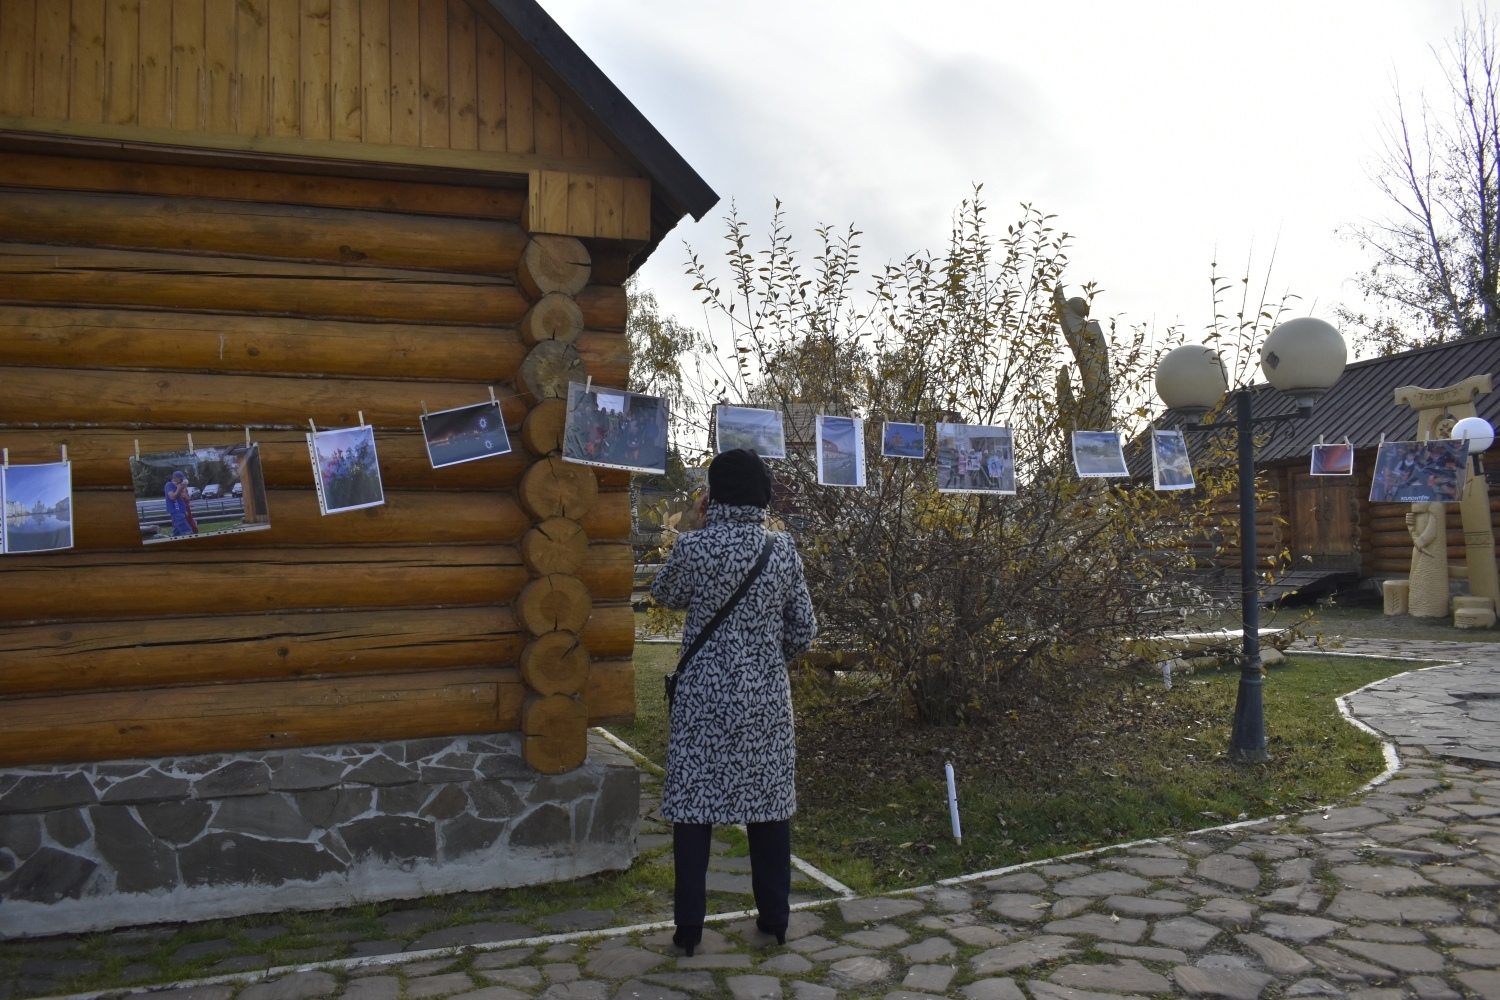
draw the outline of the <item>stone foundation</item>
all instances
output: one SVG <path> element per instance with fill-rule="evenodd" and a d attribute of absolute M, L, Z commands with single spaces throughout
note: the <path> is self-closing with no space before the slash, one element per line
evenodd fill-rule
<path fill-rule="evenodd" d="M 560 776 L 540 776 L 522 761 L 519 735 L 502 735 L 38 767 L 0 772 L 0 937 L 26 937 L 294 909 L 324 909 L 370 901 L 551 882 L 629 866 L 634 856 L 638 829 L 639 775 L 631 760 L 594 735 L 584 767 Z"/>

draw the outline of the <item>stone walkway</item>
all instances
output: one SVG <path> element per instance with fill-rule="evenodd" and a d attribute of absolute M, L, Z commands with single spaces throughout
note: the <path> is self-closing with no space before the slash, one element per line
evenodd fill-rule
<path fill-rule="evenodd" d="M 806 898 L 784 948 L 763 940 L 747 919 L 721 921 L 707 932 L 701 954 L 677 958 L 663 928 L 602 927 L 575 941 L 421 938 L 421 909 L 409 910 L 411 926 L 390 928 L 400 947 L 472 945 L 445 953 L 370 955 L 254 982 L 184 986 L 155 995 L 163 1000 L 671 1000 L 732 996 L 735 1000 L 960 997 L 970 1000 L 1130 1000 L 1151 995 L 1264 1000 L 1303 996 L 1341 1000 L 1500 1000 L 1500 770 L 1475 768 L 1427 752 L 1426 745 L 1449 737 L 1435 729 L 1401 735 L 1403 764 L 1392 780 L 1324 812 L 1197 833 L 958 879 L 911 893 L 860 899 L 826 899 L 827 889 L 805 880 L 797 887 Z M 1470 720 L 1463 746 L 1485 746 L 1472 732 L 1500 728 L 1486 715 L 1478 675 L 1433 670 L 1403 678 L 1405 702 Z M 1374 686 L 1349 700 L 1370 725 L 1400 727 L 1402 699 Z M 44 975 L 66 984 L 65 948 L 23 962 L 36 980 L 13 979 L 7 991 L 25 992 Z M 741 865 L 726 841 L 719 858 Z M 1419 654 L 1456 658 L 1447 647 Z M 722 863 L 722 875 L 744 874 Z"/>
<path fill-rule="evenodd" d="M 1445 642 L 1391 639 L 1341 639 L 1334 652 L 1427 659 L 1442 662 L 1445 666 L 1416 670 L 1376 682 L 1345 698 L 1346 707 L 1360 720 L 1394 741 L 1403 754 L 1415 749 L 1489 767 L 1500 767 L 1500 644 L 1481 642 Z M 1298 652 L 1315 652 L 1321 647 L 1303 642 L 1295 647 Z"/>

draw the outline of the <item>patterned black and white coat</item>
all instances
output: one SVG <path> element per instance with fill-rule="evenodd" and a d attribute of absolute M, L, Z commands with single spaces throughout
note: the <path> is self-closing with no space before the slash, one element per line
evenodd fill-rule
<path fill-rule="evenodd" d="M 773 532 L 774 546 L 762 575 L 681 673 L 672 709 L 661 816 L 682 823 L 749 823 L 788 820 L 796 809 L 794 724 L 787 661 L 810 648 L 817 627 L 799 555 L 789 534 Z M 738 587 L 757 559 L 767 536 L 762 507 L 709 505 L 703 529 L 680 535 L 652 586 L 652 598 L 669 608 L 687 608 L 683 652 Z"/>

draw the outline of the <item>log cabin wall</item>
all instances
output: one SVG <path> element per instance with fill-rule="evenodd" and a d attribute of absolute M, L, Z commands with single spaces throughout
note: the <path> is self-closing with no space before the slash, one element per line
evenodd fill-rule
<path fill-rule="evenodd" d="M 1285 476 L 1274 470 L 1261 469 L 1257 474 L 1256 550 L 1258 566 L 1267 569 L 1281 566 L 1280 556 L 1285 547 Z M 1237 493 L 1219 499 L 1213 505 L 1211 514 L 1217 525 L 1211 538 L 1205 539 L 1193 552 L 1200 567 L 1236 569 L 1240 566 L 1239 505 Z"/>
<path fill-rule="evenodd" d="M 535 697 L 551 696 L 549 722 L 532 724 L 533 763 L 553 772 L 581 763 L 585 724 L 633 712 L 631 586 L 627 476 L 566 466 L 571 492 L 558 495 L 557 419 L 525 428 L 528 412 L 560 418 L 560 401 L 543 406 L 515 377 L 542 334 L 521 331 L 534 306 L 516 274 L 530 241 L 520 225 L 522 190 L 203 170 L 0 152 L 0 435 L 13 462 L 52 461 L 64 443 L 74 464 L 74 551 L 0 559 L 8 599 L 0 605 L 0 764 L 42 763 L 515 730 Z M 247 426 L 262 446 L 271 530 L 146 548 L 140 542 L 127 461 L 137 445 L 146 453 L 242 441 Z M 387 504 L 347 514 L 320 517 L 303 433 L 309 417 L 325 428 L 356 424 L 360 410 L 375 428 Z M 500 396 L 515 450 L 508 456 L 433 470 L 417 422 L 422 412 L 487 400 L 492 386 Z M 580 327 L 567 351 L 602 385 L 626 383 L 625 292 L 582 269 L 575 295 Z M 537 576 L 576 591 L 564 617 L 539 625 L 560 604 L 531 583 Z M 565 546 L 540 544 L 535 523 L 573 529 Z M 544 675 L 567 658 L 566 680 L 549 684 Z M 530 648 L 530 688 L 517 665 Z M 549 486 L 522 487 L 545 472 Z"/>

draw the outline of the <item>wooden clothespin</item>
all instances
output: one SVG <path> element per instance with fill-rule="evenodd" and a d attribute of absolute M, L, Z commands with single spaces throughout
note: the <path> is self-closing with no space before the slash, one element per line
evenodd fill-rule
<path fill-rule="evenodd" d="M 592 379 L 591 375 L 587 377 L 585 393 L 591 392 Z"/>
<path fill-rule="evenodd" d="M 493 385 L 489 385 L 488 389 L 491 401 L 497 404 L 500 403 L 494 389 Z"/>
<path fill-rule="evenodd" d="M 423 399 L 421 403 L 424 415 L 428 415 L 430 412 L 426 403 Z"/>
<path fill-rule="evenodd" d="M 191 452 L 195 451 L 195 446 L 193 440 L 192 434 L 187 434 L 188 450 Z"/>
<path fill-rule="evenodd" d="M 8 452 L 8 448 L 0 449 L 0 467 L 8 467 L 9 461 Z"/>
<path fill-rule="evenodd" d="M 315 435 L 318 433 L 313 419 L 310 417 L 308 422 L 312 433 Z"/>
<path fill-rule="evenodd" d="M 134 439 L 134 451 L 136 460 L 139 461 L 141 453 L 140 452 L 139 439 Z"/>
<path fill-rule="evenodd" d="M 367 426 L 361 409 L 358 413 L 359 423 L 361 427 Z"/>
<path fill-rule="evenodd" d="M 251 430 L 247 425 L 245 428 L 245 442 L 247 447 L 252 446 Z"/>
<path fill-rule="evenodd" d="M 67 446 L 65 443 L 60 446 L 62 463 L 66 464 L 68 461 Z"/>

